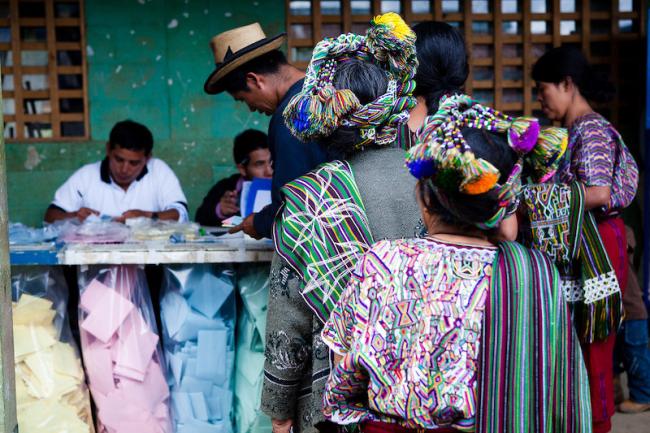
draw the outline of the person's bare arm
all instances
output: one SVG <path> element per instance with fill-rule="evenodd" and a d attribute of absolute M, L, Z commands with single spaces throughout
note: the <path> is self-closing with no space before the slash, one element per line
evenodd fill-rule
<path fill-rule="evenodd" d="M 88 216 L 93 215 L 97 215 L 100 213 L 97 211 L 89 208 L 83 207 L 75 212 L 66 212 L 60 208 L 54 206 L 50 206 L 46 211 L 44 218 L 44 221 L 48 223 L 52 223 L 59 220 L 74 218 L 78 218 L 80 221 L 84 221 Z"/>
<path fill-rule="evenodd" d="M 255 214 L 251 214 L 244 219 L 242 223 L 230 229 L 228 233 L 233 234 L 242 231 L 251 237 L 259 240 L 264 236 L 259 235 L 256 230 L 254 224 L 254 218 Z"/>
<path fill-rule="evenodd" d="M 611 188 L 606 186 L 585 186 L 585 209 L 588 210 L 607 206 L 610 202 L 611 196 Z"/>

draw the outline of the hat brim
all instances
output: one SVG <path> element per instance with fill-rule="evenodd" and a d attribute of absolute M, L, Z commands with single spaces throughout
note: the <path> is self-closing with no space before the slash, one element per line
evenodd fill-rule
<path fill-rule="evenodd" d="M 287 38 L 286 33 L 282 33 L 271 38 L 267 38 L 250 45 L 243 49 L 238 51 L 232 58 L 217 67 L 210 75 L 207 79 L 204 85 L 204 91 L 209 94 L 218 94 L 225 90 L 221 81 L 226 75 L 242 65 L 266 53 L 280 48 Z"/>

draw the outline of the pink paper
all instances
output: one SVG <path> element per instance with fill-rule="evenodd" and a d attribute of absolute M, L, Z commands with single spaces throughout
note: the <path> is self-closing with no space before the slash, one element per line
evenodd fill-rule
<path fill-rule="evenodd" d="M 163 371 L 156 354 L 159 337 L 153 330 L 156 326 L 148 323 L 144 315 L 151 306 L 143 302 L 135 291 L 139 287 L 136 280 L 138 272 L 136 267 L 120 266 L 115 270 L 109 283 L 114 289 L 94 280 L 89 283 L 80 299 L 81 312 L 88 313 L 81 322 L 82 347 L 92 393 L 96 403 L 98 418 L 98 433 L 172 433 L 169 410 L 169 390 Z"/>
<path fill-rule="evenodd" d="M 115 276 L 114 285 L 116 291 L 124 296 L 132 296 L 132 291 L 138 287 L 136 283 L 137 277 L 137 267 L 133 265 L 123 265 L 118 267 L 114 275 Z"/>
<path fill-rule="evenodd" d="M 129 378 L 140 382 L 144 381 L 146 374 L 145 372 L 141 372 L 124 366 L 115 366 L 114 370 L 114 374 L 123 378 Z"/>
<path fill-rule="evenodd" d="M 134 405 L 131 396 L 123 390 L 119 389 L 106 396 L 103 406 L 98 407 L 98 415 L 102 423 L 106 426 L 112 429 L 117 429 L 120 423 L 126 420 L 138 421 L 143 422 L 149 420 L 151 416 L 150 412 L 145 411 L 138 405 Z"/>
<path fill-rule="evenodd" d="M 136 326 L 129 324 L 130 332 L 122 334 L 118 344 L 116 363 L 116 367 L 125 367 L 131 370 L 139 371 L 143 373 L 147 371 L 147 367 L 150 363 L 159 339 L 157 335 L 148 330 L 143 333 L 139 334 Z"/>
<path fill-rule="evenodd" d="M 94 343 L 84 348 L 83 355 L 90 384 L 93 389 L 104 395 L 107 395 L 115 390 L 115 386 L 113 378 L 113 367 L 110 350 L 100 344 Z"/>
<path fill-rule="evenodd" d="M 85 330 L 103 342 L 107 343 L 134 307 L 132 303 L 112 290 L 108 290 L 99 300 L 95 307 L 81 324 L 81 328 Z"/>
<path fill-rule="evenodd" d="M 120 383 L 120 388 L 128 395 L 130 400 L 143 409 L 148 411 L 154 414 L 161 403 L 165 401 L 169 396 L 169 389 L 161 368 L 158 363 L 152 362 L 143 381 L 136 381 L 125 378 Z"/>
<path fill-rule="evenodd" d="M 139 334 L 146 332 L 151 332 L 151 327 L 145 320 L 142 315 L 140 311 L 136 308 L 129 313 L 122 325 L 118 330 L 118 334 L 120 338 L 124 338 L 125 335 L 133 331 Z"/>
<path fill-rule="evenodd" d="M 88 285 L 81 295 L 80 298 L 80 304 L 82 308 L 88 312 L 92 311 L 96 305 L 98 305 L 102 297 L 107 291 L 112 289 L 100 282 L 96 279 L 93 279 Z"/>
<path fill-rule="evenodd" d="M 159 403 L 154 411 L 154 415 L 159 421 L 168 422 L 170 418 L 169 408 L 163 403 Z"/>
<path fill-rule="evenodd" d="M 128 420 L 119 423 L 115 433 L 164 433 L 160 426 L 156 423 L 149 421 L 141 422 L 143 421 L 128 421 Z"/>

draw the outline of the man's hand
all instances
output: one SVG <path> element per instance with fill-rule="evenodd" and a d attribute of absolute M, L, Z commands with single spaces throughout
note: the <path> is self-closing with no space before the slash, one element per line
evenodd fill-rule
<path fill-rule="evenodd" d="M 74 216 L 80 220 L 82 222 L 91 215 L 99 215 L 99 212 L 93 209 L 82 207 L 74 213 Z"/>
<path fill-rule="evenodd" d="M 220 209 L 221 213 L 226 217 L 230 217 L 240 212 L 239 206 L 237 204 L 237 195 L 236 191 L 226 191 L 224 195 L 220 198 Z"/>
<path fill-rule="evenodd" d="M 121 216 L 114 218 L 115 221 L 120 222 L 124 222 L 128 219 L 132 218 L 141 217 L 151 218 L 153 213 L 149 211 L 145 211 L 134 209 L 136 210 L 129 210 L 123 213 Z"/>
<path fill-rule="evenodd" d="M 238 225 L 230 229 L 228 233 L 236 233 L 242 231 L 251 237 L 258 240 L 263 238 L 258 234 L 254 226 L 254 213 L 247 217 Z"/>
<path fill-rule="evenodd" d="M 292 419 L 282 420 L 272 419 L 272 433 L 290 433 L 293 431 L 292 428 L 293 423 Z"/>

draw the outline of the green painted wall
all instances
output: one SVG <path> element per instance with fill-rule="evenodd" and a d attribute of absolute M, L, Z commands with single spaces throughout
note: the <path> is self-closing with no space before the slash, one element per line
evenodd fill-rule
<path fill-rule="evenodd" d="M 214 67 L 212 55 L 208 44 L 211 37 L 230 28 L 259 21 L 268 35 L 284 31 L 284 2 L 280 0 L 86 0 L 87 43 L 88 47 L 90 119 L 92 142 L 26 144 L 14 143 L 6 145 L 10 220 L 39 226 L 44 212 L 56 189 L 71 173 L 82 165 L 102 158 L 109 131 L 115 122 L 127 118 L 143 123 L 151 129 L 155 138 L 154 154 L 168 163 L 180 179 L 193 215 L 203 196 L 215 181 L 233 172 L 232 153 L 232 140 L 237 133 L 247 128 L 266 130 L 269 118 L 249 112 L 245 105 L 236 103 L 227 95 L 211 96 L 203 93 L 203 83 Z"/>

